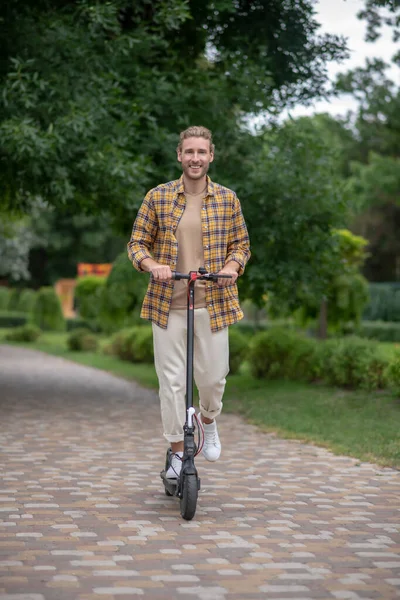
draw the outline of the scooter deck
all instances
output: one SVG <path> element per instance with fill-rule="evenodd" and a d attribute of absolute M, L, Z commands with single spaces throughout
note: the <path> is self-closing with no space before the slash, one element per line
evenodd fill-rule
<path fill-rule="evenodd" d="M 166 490 L 173 496 L 177 495 L 178 489 L 178 480 L 176 479 L 170 479 L 165 476 L 166 472 L 165 470 L 160 473 L 160 476 L 162 480 Z"/>

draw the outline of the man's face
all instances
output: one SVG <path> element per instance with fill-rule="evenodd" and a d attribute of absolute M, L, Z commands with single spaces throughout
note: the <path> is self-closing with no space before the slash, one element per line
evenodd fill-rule
<path fill-rule="evenodd" d="M 191 137 L 183 140 L 181 151 L 178 150 L 178 161 L 181 162 L 184 175 L 190 179 L 195 180 L 201 179 L 203 177 L 208 173 L 209 165 L 213 160 L 214 156 L 210 149 L 210 141 L 200 137 Z"/>

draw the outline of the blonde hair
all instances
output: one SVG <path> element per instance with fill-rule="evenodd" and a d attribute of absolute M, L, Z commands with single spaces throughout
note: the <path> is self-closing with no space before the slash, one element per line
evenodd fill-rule
<path fill-rule="evenodd" d="M 204 126 L 190 126 L 185 130 L 180 133 L 180 138 L 179 143 L 177 147 L 177 151 L 181 151 L 182 149 L 183 140 L 193 137 L 200 137 L 210 141 L 210 151 L 214 154 L 215 147 L 212 141 L 212 132 Z"/>

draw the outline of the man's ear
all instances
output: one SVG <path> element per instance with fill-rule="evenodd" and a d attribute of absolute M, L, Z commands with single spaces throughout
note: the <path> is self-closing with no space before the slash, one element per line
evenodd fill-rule
<path fill-rule="evenodd" d="M 178 150 L 177 153 L 177 158 L 178 162 L 182 162 L 182 155 L 180 150 Z"/>
<path fill-rule="evenodd" d="M 214 158 L 214 154 L 215 153 L 211 152 L 210 157 L 210 161 L 209 161 L 210 163 L 213 162 Z"/>

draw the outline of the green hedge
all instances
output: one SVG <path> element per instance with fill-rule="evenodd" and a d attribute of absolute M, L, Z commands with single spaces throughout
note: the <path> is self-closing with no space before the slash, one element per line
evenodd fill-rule
<path fill-rule="evenodd" d="M 363 320 L 372 321 L 400 322 L 400 282 L 393 282 L 391 283 L 370 283 L 369 288 L 370 300 L 363 314 Z"/>
<path fill-rule="evenodd" d="M 390 363 L 389 359 L 384 355 L 376 342 L 355 336 L 321 341 L 298 334 L 293 331 L 278 328 L 257 334 L 250 343 L 249 362 L 252 374 L 257 378 L 276 379 L 288 379 L 312 382 L 319 381 L 326 384 L 339 387 L 373 390 L 385 388 L 388 382 L 386 377 Z"/>
<path fill-rule="evenodd" d="M 24 325 L 27 321 L 27 314 L 15 311 L 1 310 L 0 313 L 0 327 L 5 328 L 18 327 Z"/>
<path fill-rule="evenodd" d="M 65 319 L 63 315 L 60 301 L 53 287 L 48 286 L 40 288 L 36 295 L 36 297 L 31 317 L 32 322 L 44 331 L 65 331 L 66 327 Z"/>
<path fill-rule="evenodd" d="M 121 359 L 137 363 L 153 363 L 154 359 L 153 344 L 152 327 L 148 325 L 141 325 L 134 327 L 123 329 L 113 335 L 109 343 L 105 345 L 103 351 L 107 354 L 115 355 Z"/>
<path fill-rule="evenodd" d="M 360 326 L 359 330 L 356 332 L 362 337 L 385 342 L 400 342 L 400 322 L 369 321 L 363 321 Z"/>
<path fill-rule="evenodd" d="M 72 331 L 68 337 L 67 342 L 68 349 L 72 351 L 96 351 L 98 347 L 98 341 L 96 337 L 89 329 L 85 328 L 77 328 Z"/>
<path fill-rule="evenodd" d="M 5 339 L 9 341 L 26 342 L 35 342 L 40 336 L 42 332 L 39 328 L 31 324 L 27 324 L 20 327 L 15 327 L 5 334 Z"/>
<path fill-rule="evenodd" d="M 7 287 L 3 286 L 0 286 L 0 311 L 4 311 L 8 309 L 9 303 L 10 291 Z"/>

